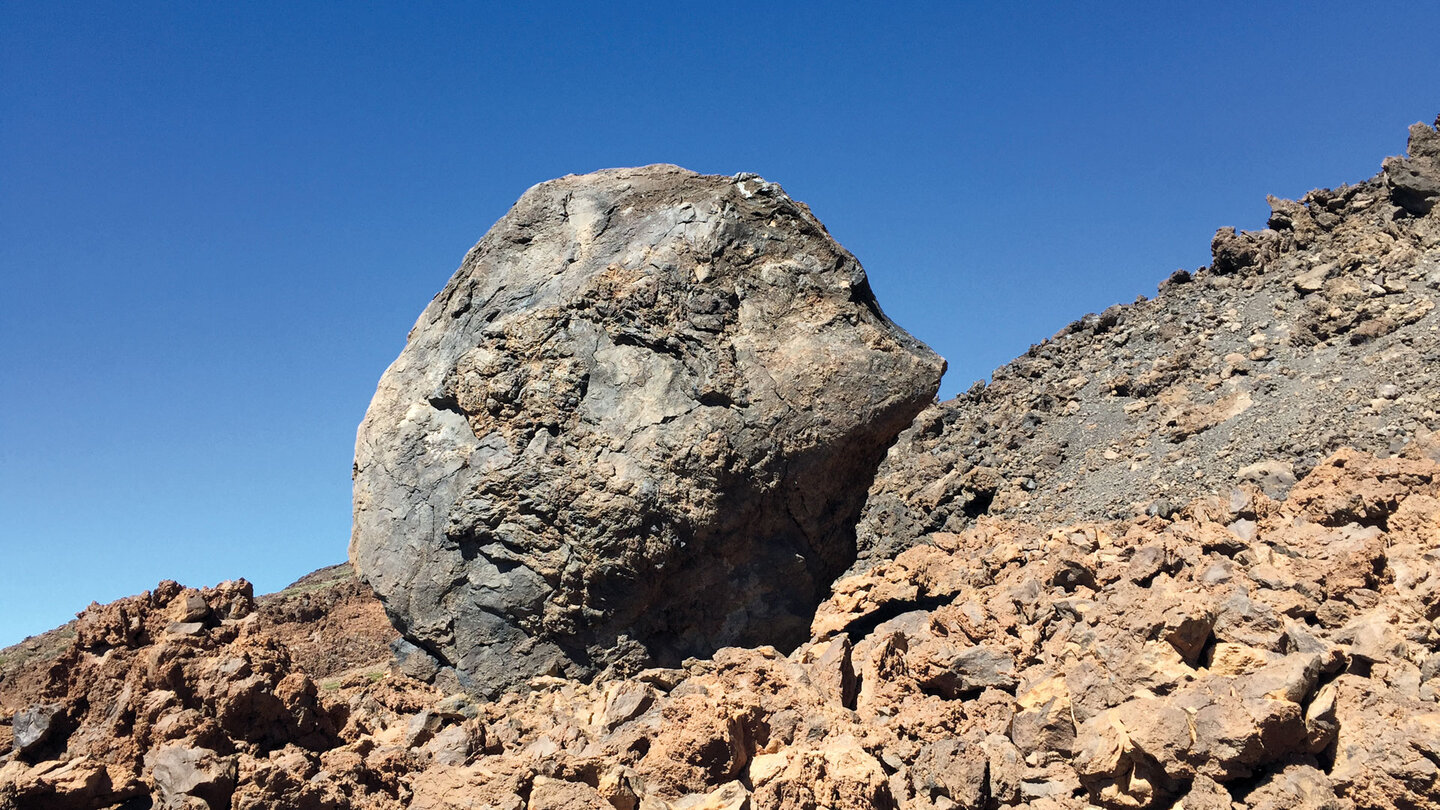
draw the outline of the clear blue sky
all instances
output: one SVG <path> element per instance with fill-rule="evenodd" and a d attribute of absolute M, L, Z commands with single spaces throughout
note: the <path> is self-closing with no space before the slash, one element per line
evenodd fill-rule
<path fill-rule="evenodd" d="M 1440 113 L 1439 6 L 1427 3 L 622 3 L 8 3 L 0 5 L 0 484 L 0 645 L 59 624 L 88 604 L 138 592 L 167 577 L 198 586 L 244 575 L 265 592 L 346 556 L 353 430 L 411 323 L 472 245 L 527 186 L 560 174 L 669 161 L 705 172 L 757 171 L 807 202 L 866 267 L 885 311 L 948 358 L 947 397 L 1082 314 L 1147 293 L 1174 268 L 1204 265 L 1215 227 L 1263 227 L 1266 193 L 1288 196 L 1373 175 L 1385 155 L 1403 151 L 1405 126 Z"/>

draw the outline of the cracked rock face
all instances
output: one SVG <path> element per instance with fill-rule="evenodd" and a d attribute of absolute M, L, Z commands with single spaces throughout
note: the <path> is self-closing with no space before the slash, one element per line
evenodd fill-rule
<path fill-rule="evenodd" d="M 701 176 L 671 165 L 565 177 L 530 189 L 488 233 L 422 314 L 399 358 L 386 372 L 357 435 L 352 559 L 407 639 L 454 670 L 465 689 L 492 694 L 542 673 L 586 677 L 603 669 L 668 664 L 727 645 L 794 644 L 806 639 L 812 610 L 833 578 L 855 560 L 854 523 L 884 450 L 937 391 L 944 361 L 883 316 L 854 257 L 833 241 L 807 208 L 760 178 Z"/>

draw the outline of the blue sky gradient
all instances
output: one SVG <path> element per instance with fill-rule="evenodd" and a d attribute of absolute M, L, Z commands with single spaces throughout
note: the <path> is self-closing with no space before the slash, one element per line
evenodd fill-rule
<path fill-rule="evenodd" d="M 1439 6 L 1420 3 L 925 3 L 729 4 L 12 3 L 0 5 L 0 338 L 6 350 L 0 382 L 0 646 L 62 623 L 87 604 L 142 591 L 165 577 L 198 586 L 244 575 L 266 592 L 346 555 L 353 434 L 382 371 L 400 350 L 409 327 L 467 250 L 529 185 L 567 173 L 664 161 L 711 173 L 758 172 L 806 202 L 865 266 L 886 313 L 948 358 L 947 398 L 1082 314 L 1147 294 L 1175 268 L 1204 265 L 1217 226 L 1264 227 L 1266 192 L 1286 197 L 1374 175 L 1383 156 L 1403 152 L 1406 125 L 1440 113 Z"/>

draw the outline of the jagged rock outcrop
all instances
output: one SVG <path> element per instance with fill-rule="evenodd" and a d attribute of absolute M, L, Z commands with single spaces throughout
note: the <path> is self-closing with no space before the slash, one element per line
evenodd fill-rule
<path fill-rule="evenodd" d="M 859 526 L 861 570 L 941 531 L 960 531 L 980 515 L 1045 516 L 1068 520 L 1112 518 L 1168 510 L 1239 475 L 1278 495 L 1323 458 L 1343 445 L 1387 455 L 1420 433 L 1440 428 L 1440 335 L 1435 305 L 1440 293 L 1440 218 L 1432 206 L 1440 187 L 1440 132 L 1418 123 L 1410 129 L 1409 158 L 1388 158 L 1380 175 L 1358 185 L 1311 192 L 1298 202 L 1272 198 L 1268 229 L 1242 233 L 1223 228 L 1212 241 L 1213 264 L 1193 274 L 1179 270 L 1161 285 L 1159 296 L 1085 317 L 995 372 L 990 383 L 926 410 L 897 442 L 882 465 Z"/>
<path fill-rule="evenodd" d="M 536 674 L 590 675 L 606 667 L 678 661 L 726 644 L 797 643 L 827 586 L 854 558 L 853 524 L 883 451 L 936 392 L 944 362 L 882 315 L 857 260 L 832 240 L 808 209 L 760 178 L 702 176 L 670 165 L 565 177 L 530 189 L 475 248 L 421 316 L 402 354 L 385 374 L 357 437 L 352 558 L 408 640 L 455 670 L 466 689 L 491 695 Z"/>

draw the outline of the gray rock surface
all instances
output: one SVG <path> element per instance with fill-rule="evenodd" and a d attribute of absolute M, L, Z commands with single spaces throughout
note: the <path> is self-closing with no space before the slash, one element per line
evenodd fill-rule
<path fill-rule="evenodd" d="M 1221 228 L 1212 242 L 1213 264 L 1193 274 L 1179 270 L 1161 285 L 1158 297 L 1088 315 L 995 372 L 989 384 L 927 409 L 893 446 L 876 479 L 858 529 L 861 571 L 941 531 L 959 531 L 983 514 L 1062 520 L 1108 520 L 1146 514 L 1162 516 L 1201 493 L 1229 490 L 1239 478 L 1277 498 L 1326 456 L 1345 445 L 1387 456 L 1414 439 L 1440 429 L 1440 337 L 1440 215 L 1431 207 L 1440 189 L 1440 131 L 1417 123 L 1410 128 L 1409 157 L 1386 159 L 1382 173 L 1361 184 L 1311 192 L 1299 201 L 1272 199 L 1268 228 L 1253 233 Z"/>
<path fill-rule="evenodd" d="M 703 176 L 669 165 L 565 177 L 530 189 L 471 252 L 410 333 L 407 346 L 383 377 L 357 437 L 352 560 L 406 638 L 455 672 L 468 691 L 493 694 L 539 673 L 586 677 L 608 667 L 672 664 L 723 645 L 794 644 L 806 639 L 810 614 L 834 577 L 854 562 L 854 523 L 884 450 L 935 395 L 945 363 L 882 315 L 856 259 L 834 242 L 808 208 L 755 175 Z"/>
<path fill-rule="evenodd" d="M 20 755 L 31 755 L 63 734 L 64 727 L 68 719 L 63 705 L 57 703 L 34 704 L 16 713 L 11 722 L 13 733 L 13 748 Z"/>

